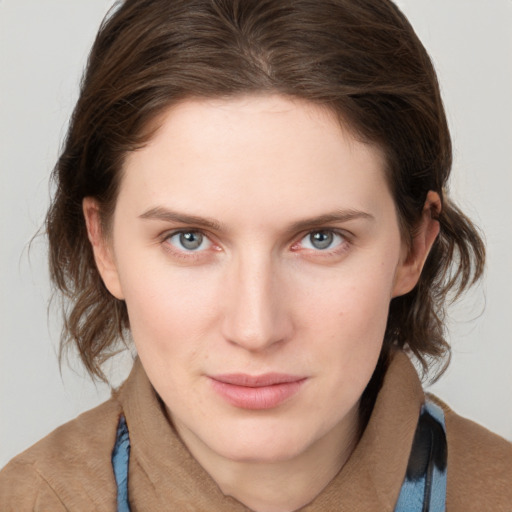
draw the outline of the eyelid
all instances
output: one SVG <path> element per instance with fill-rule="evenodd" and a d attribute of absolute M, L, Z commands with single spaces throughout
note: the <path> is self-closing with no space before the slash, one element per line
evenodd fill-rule
<path fill-rule="evenodd" d="M 195 231 L 188 230 L 186 231 L 176 232 L 168 237 L 169 242 L 179 250 L 182 250 L 187 253 L 190 252 L 201 252 L 209 248 L 212 244 L 211 240 L 206 236 L 199 232 Z M 199 239 L 199 245 L 197 248 L 191 249 L 183 245 L 184 242 L 181 237 L 188 234 L 192 234 Z M 171 241 L 175 238 L 177 238 L 177 243 L 175 244 Z M 206 247 L 201 248 L 204 244 Z"/>
<path fill-rule="evenodd" d="M 164 231 L 159 237 L 159 241 L 163 246 L 165 250 L 178 257 L 190 259 L 199 257 L 210 250 L 220 250 L 218 244 L 213 240 L 211 235 L 202 229 L 190 227 L 181 227 Z M 184 249 L 186 248 L 181 249 L 168 241 L 174 236 L 184 233 L 200 233 L 208 242 L 208 247 L 202 249 L 190 250 Z"/>
<path fill-rule="evenodd" d="M 165 240 L 170 238 L 175 235 L 179 234 L 188 233 L 199 233 L 210 240 L 212 237 L 202 229 L 198 228 L 191 227 L 185 226 L 187 227 L 180 227 L 169 229 L 167 229 L 157 236 L 161 241 L 165 241 Z"/>
<path fill-rule="evenodd" d="M 321 226 L 304 232 L 297 236 L 291 246 L 292 251 L 296 250 L 300 250 L 299 245 L 304 239 L 312 234 L 320 232 L 329 232 L 340 237 L 341 239 L 340 243 L 333 247 L 329 247 L 325 249 L 305 248 L 302 247 L 302 249 L 325 255 L 331 254 L 345 250 L 352 242 L 353 235 L 345 230 L 337 228 Z"/>

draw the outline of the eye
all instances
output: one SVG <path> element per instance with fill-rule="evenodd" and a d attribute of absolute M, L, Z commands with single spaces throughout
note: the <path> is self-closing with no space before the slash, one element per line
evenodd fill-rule
<path fill-rule="evenodd" d="M 313 231 L 307 234 L 300 242 L 302 246 L 307 249 L 319 250 L 319 251 L 336 248 L 343 243 L 344 239 L 341 235 L 331 230 L 319 230 L 317 231 Z"/>
<path fill-rule="evenodd" d="M 210 240 L 198 231 L 180 231 L 182 232 L 177 232 L 171 235 L 167 238 L 168 243 L 180 250 L 190 252 L 208 249 L 211 245 Z"/>

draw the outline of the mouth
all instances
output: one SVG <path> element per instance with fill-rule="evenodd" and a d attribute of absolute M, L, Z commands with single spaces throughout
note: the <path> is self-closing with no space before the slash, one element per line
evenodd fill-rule
<path fill-rule="evenodd" d="M 229 403 L 234 406 L 243 409 L 258 410 L 271 409 L 277 407 L 297 394 L 307 378 L 305 377 L 274 373 L 262 374 L 264 375 L 253 376 L 245 374 L 228 374 L 211 376 L 209 377 L 213 390 Z"/>

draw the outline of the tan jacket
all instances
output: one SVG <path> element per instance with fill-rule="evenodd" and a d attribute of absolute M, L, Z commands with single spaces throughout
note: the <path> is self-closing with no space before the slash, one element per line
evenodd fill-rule
<path fill-rule="evenodd" d="M 110 400 L 59 428 L 10 462 L 0 473 L 0 511 L 116 511 L 116 490 L 111 461 L 119 416 L 124 413 L 129 428 L 131 447 L 129 474 L 129 492 L 132 511 L 151 511 L 248 512 L 247 508 L 233 498 L 224 496 L 213 480 L 191 456 L 166 419 L 159 401 L 141 365 L 137 360 L 129 379 Z M 302 508 L 300 512 L 357 511 L 393 512 L 404 477 L 410 450 L 424 394 L 414 367 L 406 356 L 400 353 L 392 360 L 369 422 L 359 443 L 345 466 L 312 503 Z M 447 512 L 512 512 L 512 445 L 472 422 L 458 416 L 438 401 L 445 411 L 448 447 L 448 473 Z"/>

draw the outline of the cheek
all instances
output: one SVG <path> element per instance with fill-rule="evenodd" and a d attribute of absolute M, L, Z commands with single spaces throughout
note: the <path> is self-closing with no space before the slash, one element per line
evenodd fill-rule
<path fill-rule="evenodd" d="M 393 285 L 393 264 L 383 260 L 381 265 L 347 269 L 334 274 L 320 286 L 304 285 L 303 291 L 296 294 L 305 298 L 300 308 L 301 312 L 297 316 L 300 320 L 298 331 L 302 331 L 307 339 L 317 340 L 313 348 L 318 356 L 333 368 L 333 375 L 339 373 L 340 378 L 349 379 L 356 385 L 366 385 L 365 378 L 371 376 L 381 350 L 387 321 L 391 293 Z"/>
<path fill-rule="evenodd" d="M 321 279 L 317 279 L 315 284 L 308 280 L 301 283 L 301 289 L 295 291 L 296 300 L 301 302 L 302 315 L 314 324 L 313 319 L 317 317 L 316 327 L 321 328 L 329 326 L 335 331 L 342 332 L 374 331 L 383 332 L 386 320 L 393 287 L 394 275 L 394 267 L 391 261 L 381 260 L 380 264 L 370 265 L 352 265 L 342 269 L 335 269 Z"/>
<path fill-rule="evenodd" d="M 213 320 L 215 299 L 218 295 L 217 288 L 212 276 L 193 274 L 182 269 L 176 270 L 166 266 L 149 265 L 147 268 L 136 271 L 132 269 L 121 277 L 130 321 L 130 328 L 138 350 L 143 351 L 149 350 L 161 352 L 186 352 L 197 347 L 197 340 L 201 341 Z"/>

